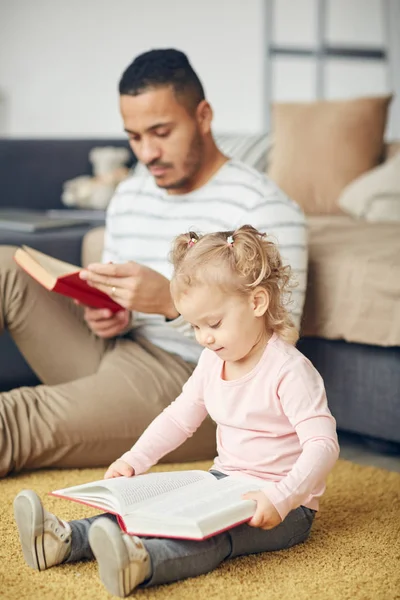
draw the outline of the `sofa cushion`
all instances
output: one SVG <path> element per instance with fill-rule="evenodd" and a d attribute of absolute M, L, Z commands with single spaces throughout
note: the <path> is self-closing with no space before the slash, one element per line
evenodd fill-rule
<path fill-rule="evenodd" d="M 323 101 L 307 103 L 277 103 L 272 106 L 272 122 L 273 144 L 268 175 L 293 199 L 301 205 L 306 214 L 340 214 L 341 210 L 337 203 L 338 196 L 345 186 L 361 174 L 374 167 L 380 162 L 383 154 L 383 140 L 388 108 L 392 96 L 364 98 L 341 101 Z"/>
<path fill-rule="evenodd" d="M 314 216 L 308 218 L 309 228 L 309 261 L 308 280 L 301 332 L 304 337 L 315 337 L 382 346 L 400 346 L 400 228 L 400 224 L 389 223 L 369 223 L 344 216 Z"/>
<path fill-rule="evenodd" d="M 101 262 L 104 243 L 104 237 L 105 227 L 96 227 L 88 232 L 85 236 L 83 240 L 82 247 L 82 252 L 81 263 L 85 268 L 88 264 L 96 262 Z"/>
<path fill-rule="evenodd" d="M 353 216 L 364 219 L 368 221 L 383 222 L 395 221 L 400 222 L 400 152 L 381 165 L 362 175 L 348 185 L 342 192 L 339 197 L 338 202 L 343 211 Z"/>

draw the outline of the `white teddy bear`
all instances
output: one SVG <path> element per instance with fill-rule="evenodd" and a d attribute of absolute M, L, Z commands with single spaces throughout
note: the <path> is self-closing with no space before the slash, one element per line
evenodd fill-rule
<path fill-rule="evenodd" d="M 89 159 L 93 166 L 93 177 L 84 175 L 75 178 L 64 183 L 61 199 L 66 206 L 75 206 L 80 208 L 99 209 L 103 210 L 107 208 L 109 202 L 118 184 L 127 177 L 129 173 L 129 169 L 124 166 L 129 159 L 131 152 L 126 148 L 108 146 L 106 147 L 96 147 L 91 150 L 89 154 Z"/>

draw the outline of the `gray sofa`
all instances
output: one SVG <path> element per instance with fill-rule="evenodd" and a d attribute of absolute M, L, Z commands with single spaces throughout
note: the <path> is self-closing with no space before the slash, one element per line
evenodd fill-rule
<path fill-rule="evenodd" d="M 331 409 L 337 421 L 339 429 L 363 435 L 383 450 L 400 451 L 400 347 L 389 348 L 309 337 L 299 340 L 299 348 L 314 364 L 324 378 Z M 24 207 L 45 209 L 62 208 L 60 198 L 63 181 L 81 174 L 90 173 L 88 158 L 89 149 L 97 145 L 109 145 L 128 146 L 125 140 L 12 140 L 2 139 L 0 143 L 0 179 L 1 183 L 0 206 Z M 0 244 L 28 244 L 52 255 L 80 265 L 82 238 L 91 227 L 81 226 L 68 230 L 37 235 L 10 234 L 0 230 Z M 0 340 L 0 391 L 17 386 L 36 384 L 37 379 L 26 364 L 9 337 L 5 334 Z"/>

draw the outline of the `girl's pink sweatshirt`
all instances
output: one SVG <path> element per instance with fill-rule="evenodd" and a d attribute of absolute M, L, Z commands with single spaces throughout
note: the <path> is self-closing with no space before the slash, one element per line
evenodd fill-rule
<path fill-rule="evenodd" d="M 335 421 L 328 408 L 326 395 L 322 378 L 307 358 L 296 349 L 273 334 L 259 362 L 249 373 L 237 380 L 226 381 L 221 378 L 223 362 L 215 353 L 207 349 L 202 352 L 198 365 L 177 399 L 173 402 L 152 422 L 132 448 L 121 457 L 133 467 L 136 475 L 144 473 L 163 456 L 179 446 L 194 433 L 208 414 L 216 422 L 217 454 L 212 467 L 226 474 L 259 481 L 260 488 L 274 505 L 283 519 L 293 509 L 301 505 L 318 510 L 319 500 L 325 489 L 325 480 L 337 460 L 339 453 Z"/>

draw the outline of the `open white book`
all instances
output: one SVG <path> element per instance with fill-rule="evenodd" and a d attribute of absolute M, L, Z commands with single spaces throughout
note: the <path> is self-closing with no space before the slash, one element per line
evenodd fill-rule
<path fill-rule="evenodd" d="M 76 501 L 117 515 L 122 529 L 128 533 L 144 536 L 179 538 L 202 540 L 249 520 L 253 516 L 256 506 L 255 501 L 241 499 L 244 493 L 261 488 L 259 484 L 232 477 L 228 477 L 218 480 L 209 472 L 194 470 L 175 472 L 151 473 L 129 478 L 123 477 L 97 481 L 54 491 L 52 495 Z"/>

